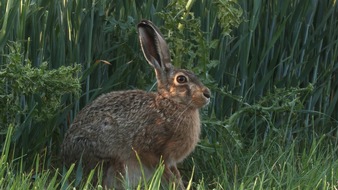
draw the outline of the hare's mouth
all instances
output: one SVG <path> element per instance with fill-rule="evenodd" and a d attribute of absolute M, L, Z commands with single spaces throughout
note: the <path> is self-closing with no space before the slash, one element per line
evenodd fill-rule
<path fill-rule="evenodd" d="M 202 94 L 204 95 L 202 95 L 204 99 L 205 102 L 203 106 L 202 107 L 209 104 L 210 103 L 211 93 L 209 89 L 208 88 L 204 88 L 202 91 L 203 93 Z"/>
<path fill-rule="evenodd" d="M 210 96 L 207 95 L 207 96 L 203 93 L 204 94 L 200 94 L 196 96 L 193 96 L 192 98 L 192 102 L 193 106 L 197 108 L 201 108 L 209 104 L 210 102 Z"/>
<path fill-rule="evenodd" d="M 204 100 L 204 105 L 201 107 L 208 105 L 210 102 L 210 97 L 205 97 Z"/>
<path fill-rule="evenodd" d="M 205 104 L 209 104 L 210 103 L 211 93 L 209 89 L 208 88 L 204 88 L 206 89 L 203 89 L 203 94 L 204 98 L 208 99 L 207 100 L 207 103 Z"/>
<path fill-rule="evenodd" d="M 208 105 L 210 102 L 210 96 L 209 99 L 208 97 L 204 106 Z"/>

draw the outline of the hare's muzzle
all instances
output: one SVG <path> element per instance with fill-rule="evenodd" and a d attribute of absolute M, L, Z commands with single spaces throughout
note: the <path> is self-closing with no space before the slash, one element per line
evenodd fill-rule
<path fill-rule="evenodd" d="M 210 99 L 211 95 L 211 93 L 209 89 L 208 88 L 204 88 L 203 90 L 203 94 L 205 98 Z"/>
<path fill-rule="evenodd" d="M 201 107 L 202 107 L 210 103 L 211 93 L 211 92 L 208 88 L 204 87 L 202 89 L 202 95 L 203 93 L 202 98 L 204 99 Z"/>

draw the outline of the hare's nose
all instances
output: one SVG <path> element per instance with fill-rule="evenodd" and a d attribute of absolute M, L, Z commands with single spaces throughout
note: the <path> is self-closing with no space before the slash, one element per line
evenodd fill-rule
<path fill-rule="evenodd" d="M 207 98 L 209 99 L 211 97 L 211 93 L 209 89 L 208 88 L 204 88 L 203 91 L 203 95 Z"/>

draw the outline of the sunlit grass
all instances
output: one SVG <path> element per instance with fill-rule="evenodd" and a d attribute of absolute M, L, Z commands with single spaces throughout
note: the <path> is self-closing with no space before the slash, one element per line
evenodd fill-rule
<path fill-rule="evenodd" d="M 265 148 L 261 148 L 252 146 L 245 152 L 233 152 L 233 155 L 227 157 L 228 161 L 224 160 L 225 156 L 222 150 L 218 151 L 216 157 L 212 158 L 215 161 L 209 161 L 203 164 L 209 167 L 203 172 L 204 178 L 195 179 L 194 177 L 199 171 L 200 173 L 203 166 L 195 161 L 194 167 L 198 170 L 193 170 L 186 183 L 189 190 L 193 187 L 201 190 L 206 189 L 295 189 L 299 188 L 304 189 L 336 189 L 338 180 L 338 163 L 335 154 L 337 148 L 331 144 L 327 144 L 327 137 L 323 136 L 318 142 L 314 142 L 309 150 L 305 150 L 300 153 L 298 149 L 297 140 L 288 147 L 282 147 L 277 143 L 272 143 Z M 0 161 L 0 188 L 3 189 L 75 189 L 104 189 L 100 182 L 97 184 L 92 183 L 93 176 L 99 171 L 94 170 L 79 183 L 74 183 L 77 174 L 73 164 L 62 176 L 59 170 L 44 169 L 38 167 L 45 161 L 36 159 L 35 163 L 36 167 L 30 171 L 25 171 L 17 165 L 15 160 L 8 159 L 9 155 L 10 135 L 13 129 L 11 125 L 6 141 Z M 163 187 L 161 176 L 163 172 L 163 164 L 156 171 L 153 177 L 148 182 L 140 178 L 140 184 L 134 189 L 141 189 L 144 187 L 155 190 Z M 218 178 L 210 179 L 211 172 L 218 172 Z M 199 152 L 199 156 L 209 156 L 204 152 Z M 174 186 L 169 186 L 169 189 L 178 189 Z M 126 182 L 126 188 L 129 189 L 128 183 Z M 233 167 L 228 165 L 233 163 Z M 23 163 L 23 160 L 18 161 Z"/>

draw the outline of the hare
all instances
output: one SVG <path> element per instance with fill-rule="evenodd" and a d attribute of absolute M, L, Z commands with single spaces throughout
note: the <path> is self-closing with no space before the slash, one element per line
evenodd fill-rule
<path fill-rule="evenodd" d="M 121 179 L 127 179 L 131 185 L 137 185 L 142 175 L 140 164 L 144 173 L 149 179 L 162 159 L 164 167 L 163 181 L 174 182 L 179 189 L 184 189 L 177 163 L 182 162 L 194 149 L 199 140 L 200 130 L 200 122 L 199 109 L 209 103 L 211 94 L 210 90 L 202 84 L 194 74 L 190 71 L 173 67 L 167 43 L 157 27 L 151 22 L 143 19 L 137 26 L 142 51 L 147 61 L 155 70 L 157 81 L 157 92 L 147 92 L 139 90 L 115 91 L 100 96 L 81 110 L 77 115 L 66 134 L 61 148 L 63 160 L 66 165 L 77 162 L 81 159 L 85 171 L 92 170 L 98 163 L 103 163 L 103 185 L 107 188 L 124 189 Z"/>

